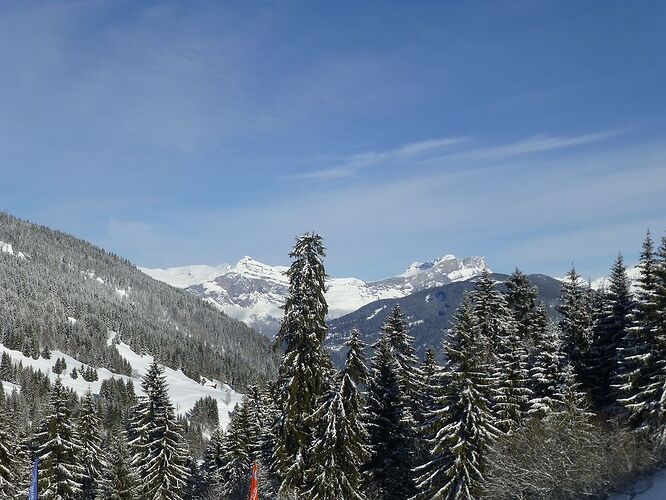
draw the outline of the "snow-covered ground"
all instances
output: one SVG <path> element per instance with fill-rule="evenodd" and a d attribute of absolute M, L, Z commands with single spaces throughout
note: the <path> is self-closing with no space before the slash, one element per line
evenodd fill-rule
<path fill-rule="evenodd" d="M 666 499 L 666 470 L 662 469 L 649 478 L 640 481 L 632 487 L 631 491 L 624 494 L 611 496 L 608 500 L 627 500 L 631 499 L 640 500 L 662 500 Z"/>
<path fill-rule="evenodd" d="M 0 344 L 0 353 L 7 352 L 13 361 L 22 363 L 24 367 L 31 367 L 48 375 L 52 381 L 58 376 L 52 372 L 52 368 L 58 358 L 64 358 L 68 368 L 60 375 L 63 385 L 73 390 L 81 396 L 89 390 L 95 394 L 99 394 L 102 381 L 113 378 L 125 380 L 132 380 L 135 391 L 138 395 L 144 394 L 141 388 L 141 380 L 154 358 L 149 355 L 139 355 L 132 350 L 130 346 L 121 342 L 116 347 L 120 355 L 128 361 L 132 367 L 133 372 L 131 377 L 114 373 L 104 368 L 97 368 L 98 380 L 93 382 L 86 382 L 80 374 L 76 380 L 71 377 L 71 371 L 74 366 L 78 369 L 82 366 L 81 362 L 59 351 L 53 351 L 50 359 L 40 358 L 36 360 L 25 356 L 19 351 L 9 349 Z M 183 414 L 190 410 L 199 399 L 210 395 L 216 400 L 218 405 L 221 426 L 225 429 L 229 421 L 229 412 L 242 400 L 242 395 L 234 391 L 228 386 L 218 381 L 207 381 L 204 386 L 186 376 L 182 371 L 165 367 L 165 374 L 171 400 L 179 414 Z M 11 392 L 16 386 L 3 380 L 4 392 Z M 110 335 L 109 342 L 113 341 L 113 335 Z"/>

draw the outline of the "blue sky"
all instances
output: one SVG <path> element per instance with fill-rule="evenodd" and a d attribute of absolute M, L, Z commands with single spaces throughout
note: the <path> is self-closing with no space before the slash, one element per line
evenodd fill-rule
<path fill-rule="evenodd" d="M 147 267 L 232 262 L 246 254 L 272 264 L 285 263 L 294 235 L 315 229 L 327 237 L 329 274 L 375 279 L 401 272 L 410 262 L 448 254 L 485 256 L 493 269 L 563 274 L 573 261 L 586 277 L 604 274 L 619 250 L 634 262 L 647 227 L 660 237 L 666 230 L 666 35 L 666 4 L 660 1 L 336 2 L 163 2 L 107 1 L 41 2 L 0 1 L 0 209 L 86 238 Z"/>

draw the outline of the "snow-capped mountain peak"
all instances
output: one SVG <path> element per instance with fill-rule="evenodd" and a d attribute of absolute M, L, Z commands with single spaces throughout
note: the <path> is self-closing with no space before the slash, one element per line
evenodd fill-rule
<path fill-rule="evenodd" d="M 287 266 L 272 266 L 258 261 L 249 256 L 244 256 L 234 266 L 217 267 L 217 275 L 211 277 L 208 273 L 215 268 L 203 266 L 188 266 L 166 270 L 141 269 L 152 277 L 183 288 L 215 305 L 233 317 L 242 320 L 269 335 L 276 334 L 282 314 L 282 308 L 288 289 Z M 327 296 L 330 318 L 338 317 L 354 311 L 366 304 L 381 299 L 399 298 L 419 290 L 468 279 L 480 274 L 488 267 L 483 257 L 470 257 L 460 260 L 451 254 L 430 261 L 413 263 L 405 272 L 397 276 L 373 282 L 369 282 L 356 278 L 330 278 L 327 282 Z M 207 277 L 197 282 L 192 282 L 199 274 Z"/>

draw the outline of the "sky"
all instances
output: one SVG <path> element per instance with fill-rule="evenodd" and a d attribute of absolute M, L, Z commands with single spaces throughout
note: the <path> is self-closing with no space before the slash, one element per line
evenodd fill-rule
<path fill-rule="evenodd" d="M 659 1 L 398 1 L 144 2 L 135 0 L 47 2 L 0 0 L 0 210 L 85 238 L 144 267 L 232 263 L 246 254 L 269 264 L 286 264 L 294 236 L 310 230 L 323 234 L 329 275 L 377 279 L 401 273 L 410 263 L 449 254 L 485 256 L 492 270 L 507 272 L 515 268 L 561 276 L 574 264 L 585 277 L 605 275 L 618 252 L 635 263 L 647 228 L 658 238 L 666 233 L 666 3 Z"/>

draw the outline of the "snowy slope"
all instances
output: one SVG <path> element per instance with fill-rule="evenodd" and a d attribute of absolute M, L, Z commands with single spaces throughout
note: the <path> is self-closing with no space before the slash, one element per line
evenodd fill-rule
<path fill-rule="evenodd" d="M 222 264 L 217 266 L 199 265 L 172 267 L 164 269 L 154 268 L 155 269 L 139 268 L 139 269 L 153 278 L 179 288 L 186 288 L 190 286 L 211 280 L 224 273 L 229 269 L 229 264 Z"/>
<path fill-rule="evenodd" d="M 630 492 L 618 495 L 612 495 L 608 500 L 661 500 L 666 499 L 666 470 L 663 469 L 658 471 L 652 476 L 646 479 L 641 480 L 633 486 Z"/>
<path fill-rule="evenodd" d="M 217 276 L 186 287 L 188 291 L 209 301 L 231 316 L 245 322 L 270 336 L 276 334 L 282 314 L 280 307 L 284 302 L 289 283 L 284 273 L 288 267 L 267 265 L 245 256 L 236 265 L 228 267 Z M 368 282 L 355 278 L 332 278 L 328 280 L 327 298 L 329 306 L 329 318 L 336 318 L 352 312 L 369 303 L 383 299 L 400 298 L 417 291 L 471 278 L 480 274 L 488 266 L 482 257 L 459 259 L 450 254 L 432 261 L 413 263 L 405 272 L 395 277 L 373 282 Z M 176 286 L 185 286 L 180 273 L 163 273 L 164 270 L 141 269 L 151 276 Z"/>
<path fill-rule="evenodd" d="M 52 381 L 58 376 L 51 370 L 58 358 L 64 358 L 68 368 L 60 375 L 63 385 L 82 395 L 89 390 L 95 394 L 99 394 L 102 381 L 112 378 L 126 380 L 132 380 L 135 392 L 139 395 L 143 393 L 141 389 L 141 380 L 154 358 L 149 355 L 142 356 L 137 354 L 127 345 L 121 342 L 116 347 L 121 356 L 125 358 L 132 366 L 133 372 L 131 377 L 114 373 L 104 368 L 97 368 L 98 380 L 93 382 L 86 382 L 80 374 L 77 379 L 73 379 L 70 374 L 72 368 L 82 366 L 81 362 L 59 351 L 53 351 L 50 359 L 40 358 L 36 360 L 25 356 L 19 351 L 11 350 L 0 344 L 0 354 L 7 352 L 14 362 L 21 362 L 24 367 L 31 367 L 48 375 Z M 183 414 L 192 409 L 196 401 L 206 396 L 210 396 L 217 400 L 221 426 L 226 429 L 229 419 L 228 414 L 243 397 L 221 382 L 208 382 L 203 386 L 184 375 L 182 371 L 165 367 L 165 374 L 171 400 L 179 414 Z M 16 385 L 3 381 L 3 385 L 6 392 L 11 392 Z"/>

